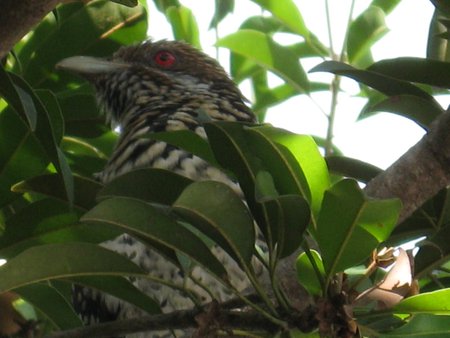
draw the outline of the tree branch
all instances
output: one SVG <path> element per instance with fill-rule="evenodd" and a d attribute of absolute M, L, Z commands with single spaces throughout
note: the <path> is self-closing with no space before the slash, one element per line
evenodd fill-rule
<path fill-rule="evenodd" d="M 446 112 L 433 122 L 428 133 L 424 137 L 389 168 L 369 182 L 365 189 L 366 194 L 371 197 L 378 198 L 388 198 L 397 197 L 402 201 L 403 206 L 398 223 L 403 221 L 428 200 L 434 196 L 442 189 L 447 187 L 450 183 L 450 112 Z"/>
<path fill-rule="evenodd" d="M 1 4 L 0 17 L 0 59 L 6 56 L 16 43 L 21 39 L 29 32 L 51 11 L 60 3 L 75 1 L 73 0 L 19 0 L 2 0 Z M 80 0 L 84 2 L 89 2 L 85 0 Z"/>
<path fill-rule="evenodd" d="M 199 323 L 198 317 L 203 311 L 194 308 L 193 310 L 181 310 L 166 314 L 152 315 L 99 324 L 63 331 L 52 333 L 44 338 L 80 338 L 122 336 L 128 334 L 145 331 L 188 329 L 197 327 Z M 266 319 L 265 317 L 254 311 L 248 311 L 224 310 L 218 309 L 217 313 L 214 317 L 217 324 L 217 329 L 226 330 L 256 330 L 266 332 L 274 332 L 278 327 Z"/>

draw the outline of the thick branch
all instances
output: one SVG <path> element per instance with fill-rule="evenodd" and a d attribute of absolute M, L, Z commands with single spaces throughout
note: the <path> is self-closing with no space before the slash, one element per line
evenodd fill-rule
<path fill-rule="evenodd" d="M 33 29 L 42 19 L 60 3 L 75 1 L 73 0 L 19 0 L 1 0 L 0 21 L 0 59 L 7 55 L 8 53 L 20 39 Z M 87 3 L 90 0 L 79 0 Z"/>
<path fill-rule="evenodd" d="M 422 139 L 389 168 L 369 182 L 365 189 L 366 194 L 371 197 L 382 198 L 388 198 L 397 197 L 402 201 L 403 206 L 399 221 L 400 222 L 404 220 L 442 189 L 447 187 L 450 183 L 450 112 L 446 112 L 433 122 L 429 131 Z"/>
<path fill-rule="evenodd" d="M 198 327 L 198 321 L 197 316 L 202 312 L 196 309 L 176 311 L 166 314 L 147 316 L 105 323 L 58 332 L 46 336 L 46 338 L 81 338 L 122 336 L 127 334 L 145 331 L 188 329 Z M 259 314 L 253 311 L 247 312 L 224 310 L 219 309 L 215 318 L 220 329 L 225 330 L 229 329 L 254 330 L 258 330 L 268 332 L 272 332 L 278 328 L 275 325 Z"/>

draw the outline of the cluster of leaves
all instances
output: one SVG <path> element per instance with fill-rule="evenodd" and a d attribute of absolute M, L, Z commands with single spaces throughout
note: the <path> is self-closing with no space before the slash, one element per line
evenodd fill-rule
<path fill-rule="evenodd" d="M 123 175 L 104 187 L 91 178 L 102 169 L 116 139 L 116 134 L 107 128 L 95 105 L 91 88 L 73 77 L 55 72 L 54 65 L 65 57 L 76 55 L 107 56 L 121 46 L 145 39 L 147 26 L 145 5 L 127 7 L 107 1 L 93 1 L 87 5 L 72 3 L 59 7 L 16 46 L 0 76 L 0 220 L 3 231 L 0 240 L 0 256 L 8 261 L 0 270 L 0 291 L 12 290 L 39 310 L 35 316 L 49 325 L 49 330 L 74 328 L 82 325 L 71 306 L 71 284 L 76 283 L 102 290 L 134 304 L 149 313 L 159 313 L 159 307 L 152 298 L 143 295 L 124 276 L 152 278 L 124 257 L 96 245 L 126 231 L 159 251 L 188 275 L 193 264 L 201 265 L 245 302 L 282 329 L 294 324 L 284 314 L 293 312 L 294 306 L 281 286 L 277 269 L 279 262 L 301 248 L 304 252 L 297 259 L 298 282 L 314 297 L 315 318 L 308 329 L 319 327 L 322 334 L 356 334 L 355 323 L 364 335 L 403 336 L 422 331 L 424 337 L 444 332 L 450 325 L 448 275 L 450 195 L 446 189 L 399 226 L 395 227 L 401 205 L 395 200 L 371 200 L 366 197 L 354 178 L 366 182 L 380 171 L 364 163 L 338 156 L 323 158 L 312 138 L 263 125 L 251 126 L 229 123 L 212 123 L 205 125 L 209 143 L 187 132 L 152 135 L 192 152 L 230 173 L 240 183 L 246 202 L 226 185 L 216 182 L 195 182 L 170 172 L 154 169 L 142 169 Z M 368 8 L 349 24 L 345 54 L 349 64 L 334 60 L 324 62 L 313 69 L 351 78 L 361 83 L 361 94 L 369 98 L 362 117 L 378 111 L 388 111 L 403 115 L 427 129 L 432 121 L 444 111 L 432 95 L 443 92 L 434 87 L 449 87 L 447 55 L 437 53 L 444 38 L 432 36 L 429 52 L 435 59 L 400 58 L 373 63 L 369 47 L 385 33 L 384 18 L 400 1 L 374 0 Z M 231 50 L 231 74 L 237 82 L 250 78 L 255 94 L 254 109 L 262 120 L 267 109 L 295 95 L 303 95 L 330 88 L 328 83 L 312 83 L 298 60 L 311 57 L 327 58 L 331 50 L 309 31 L 293 1 L 253 0 L 270 14 L 248 18 L 237 32 L 218 40 L 217 45 Z M 424 236 L 428 239 L 416 255 L 414 276 L 426 293 L 399 301 L 414 288 L 408 259 L 395 265 L 409 276 L 406 290 L 398 291 L 398 273 L 383 274 L 382 255 L 372 255 L 374 248 L 406 242 Z M 174 1 L 154 1 L 172 25 L 175 37 L 200 46 L 199 33 L 193 12 Z M 212 241 L 223 248 L 245 272 L 262 304 L 240 295 L 229 283 L 226 270 L 209 249 Z M 267 268 L 276 304 L 256 276 L 251 260 L 255 253 Z M 357 293 L 388 306 L 388 295 L 375 295 L 382 289 L 400 298 L 388 311 L 358 303 Z M 233 8 L 233 1 L 216 1 L 216 12 L 210 26 L 217 28 L 220 22 Z M 255 251 L 254 220 L 267 242 L 267 253 Z M 277 43 L 275 33 L 288 33 L 301 38 L 303 42 L 285 46 Z M 450 11 L 438 1 L 439 8 L 432 24 L 446 26 L 449 22 L 441 19 Z M 272 89 L 268 84 L 268 72 L 275 73 L 286 82 Z M 316 250 L 311 250 L 306 234 L 312 237 Z M 339 313 L 339 318 L 329 318 L 330 312 Z M 353 313 L 344 312 L 346 306 L 351 306 Z M 169 281 L 159 281 L 178 288 Z"/>

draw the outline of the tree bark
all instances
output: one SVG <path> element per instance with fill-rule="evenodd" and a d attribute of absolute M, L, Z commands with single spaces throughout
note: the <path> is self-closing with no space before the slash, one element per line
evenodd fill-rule
<path fill-rule="evenodd" d="M 0 10 L 0 59 L 2 59 L 11 51 L 15 44 L 29 32 L 50 12 L 59 4 L 62 3 L 75 2 L 76 0 L 2 0 Z M 77 0 L 87 3 L 91 0 Z"/>
<path fill-rule="evenodd" d="M 368 196 L 376 198 L 389 198 L 396 197 L 400 199 L 403 205 L 398 224 L 404 220 L 442 189 L 450 185 L 450 112 L 446 112 L 433 122 L 427 134 L 398 160 L 385 171 L 377 176 L 366 185 L 365 192 Z"/>

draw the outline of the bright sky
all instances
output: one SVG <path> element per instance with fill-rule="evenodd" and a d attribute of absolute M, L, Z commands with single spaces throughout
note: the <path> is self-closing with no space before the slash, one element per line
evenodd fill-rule
<path fill-rule="evenodd" d="M 355 97 L 358 91 L 355 82 L 344 79 L 343 86 L 345 93 L 339 96 L 339 104 L 335 123 L 334 142 L 347 156 L 358 158 L 384 168 L 388 166 L 418 141 L 423 135 L 422 129 L 406 119 L 392 114 L 382 113 L 363 121 L 355 121 L 365 101 Z M 375 60 L 405 56 L 425 57 L 428 27 L 434 8 L 429 0 L 403 0 L 387 18 L 386 23 L 391 31 L 374 46 L 373 53 Z M 297 133 L 309 134 L 324 137 L 326 133 L 327 120 L 317 107 L 317 102 L 323 110 L 328 112 L 330 105 L 330 94 L 313 94 L 314 103 L 305 96 L 298 96 L 270 110 L 265 121 Z M 216 38 L 216 32 L 207 30 L 214 10 L 214 0 L 180 0 L 184 5 L 193 10 L 199 25 L 201 42 L 205 51 L 213 56 L 217 54 L 213 45 Z M 328 40 L 325 11 L 325 0 L 296 0 L 308 28 L 324 43 L 328 44 Z M 249 0 L 237 0 L 234 13 L 226 18 L 219 26 L 219 36 L 224 36 L 235 31 L 248 16 L 261 14 L 260 8 Z M 329 0 L 333 35 L 333 44 L 338 52 L 343 37 L 351 0 Z M 150 1 L 150 19 L 149 36 L 155 39 L 172 39 L 171 28 L 162 15 L 155 9 Z M 355 0 L 355 16 L 365 9 L 371 0 Z M 227 50 L 220 49 L 219 59 L 224 67 L 228 67 Z M 324 81 L 330 79 L 332 75 L 315 73 L 310 78 Z M 306 71 L 322 61 L 317 59 L 302 63 Z M 253 96 L 245 83 L 240 88 L 249 99 Z M 274 77 L 274 86 L 280 80 Z"/>

